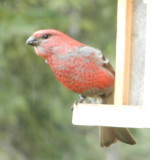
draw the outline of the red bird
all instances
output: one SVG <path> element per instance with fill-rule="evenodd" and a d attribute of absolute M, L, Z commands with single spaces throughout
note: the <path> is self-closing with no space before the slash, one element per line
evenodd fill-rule
<path fill-rule="evenodd" d="M 34 47 L 36 54 L 40 56 L 45 59 L 45 60 L 49 65 L 58 80 L 66 87 L 73 92 L 78 93 L 85 99 L 88 97 L 101 99 L 103 104 L 113 104 L 114 83 L 115 79 L 115 73 L 108 59 L 104 57 L 103 53 L 99 50 L 95 48 L 86 45 L 75 40 L 63 33 L 57 30 L 49 29 L 40 30 L 35 32 L 31 37 L 29 37 L 26 43 Z M 136 143 L 134 139 L 131 135 L 128 130 L 124 128 L 104 127 L 100 127 L 101 131 L 100 142 L 101 146 L 108 146 L 115 142 L 118 140 L 131 145 Z"/>

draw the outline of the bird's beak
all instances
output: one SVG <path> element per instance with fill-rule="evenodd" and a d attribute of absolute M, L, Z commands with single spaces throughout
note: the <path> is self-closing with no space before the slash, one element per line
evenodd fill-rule
<path fill-rule="evenodd" d="M 26 42 L 26 44 L 33 46 L 37 46 L 39 43 L 38 39 L 32 36 L 28 38 Z"/>

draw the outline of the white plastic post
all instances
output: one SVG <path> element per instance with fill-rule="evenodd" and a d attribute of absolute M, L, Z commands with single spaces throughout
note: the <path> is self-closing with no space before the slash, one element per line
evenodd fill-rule
<path fill-rule="evenodd" d="M 148 0 L 144 2 L 147 4 L 147 14 L 146 18 L 147 16 L 146 20 L 147 24 L 146 25 L 146 41 L 145 56 L 145 72 L 144 83 L 144 87 L 143 106 L 146 105 L 150 107 L 150 0 Z"/>

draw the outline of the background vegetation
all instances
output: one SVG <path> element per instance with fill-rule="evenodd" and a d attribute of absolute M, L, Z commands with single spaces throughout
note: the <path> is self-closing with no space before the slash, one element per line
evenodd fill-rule
<path fill-rule="evenodd" d="M 73 126 L 71 123 L 71 106 L 77 97 L 74 93 L 71 93 L 56 80 L 51 71 L 41 58 L 36 56 L 32 48 L 24 44 L 26 40 L 35 30 L 46 28 L 54 28 L 66 33 L 78 40 L 87 44 L 101 49 L 114 64 L 115 54 L 116 22 L 116 5 L 117 1 L 103 0 L 87 0 L 85 1 L 79 0 L 0 0 L 0 35 L 1 39 L 0 48 L 0 160 L 82 160 L 84 159 L 89 160 L 106 159 L 111 160 L 116 159 L 127 160 L 149 160 L 149 153 L 150 143 L 149 132 L 146 130 L 133 130 L 138 143 L 136 146 L 130 146 L 120 143 L 114 145 L 108 149 L 99 148 L 98 135 L 98 131 L 97 127 L 85 127 Z"/>

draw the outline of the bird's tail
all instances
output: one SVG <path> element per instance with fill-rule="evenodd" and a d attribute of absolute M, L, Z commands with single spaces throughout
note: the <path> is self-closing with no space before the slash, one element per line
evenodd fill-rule
<path fill-rule="evenodd" d="M 131 145 L 136 144 L 136 142 L 131 134 L 128 130 L 129 129 L 124 128 L 108 127 L 100 127 L 100 145 L 103 147 L 107 147 L 111 145 L 111 144 L 116 142 L 117 140 L 121 140 L 120 141 Z"/>
<path fill-rule="evenodd" d="M 121 140 L 120 141 L 131 145 L 136 144 L 136 142 L 131 134 L 128 129 L 124 128 L 108 127 L 100 127 L 100 145 L 103 147 L 107 147 L 111 145 L 111 144 L 116 142 L 117 140 Z M 114 98 L 113 94 L 111 94 L 108 96 L 103 98 L 103 104 L 113 104 L 113 96 Z"/>

